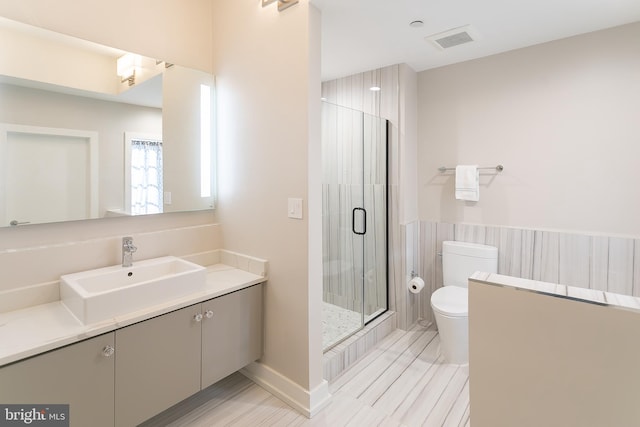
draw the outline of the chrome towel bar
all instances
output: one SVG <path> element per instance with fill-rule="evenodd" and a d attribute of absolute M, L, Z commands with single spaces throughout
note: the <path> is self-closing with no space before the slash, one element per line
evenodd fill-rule
<path fill-rule="evenodd" d="M 503 165 L 500 164 L 494 167 L 478 167 L 478 169 L 494 169 L 498 172 L 502 172 L 504 169 Z M 447 168 L 447 167 L 442 166 L 437 169 L 441 172 L 444 172 L 449 170 L 453 170 L 457 169 L 455 167 L 451 168 Z"/>

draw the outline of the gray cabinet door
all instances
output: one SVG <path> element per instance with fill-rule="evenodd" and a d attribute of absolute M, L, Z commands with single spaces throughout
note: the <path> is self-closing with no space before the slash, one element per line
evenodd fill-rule
<path fill-rule="evenodd" d="M 205 388 L 256 360 L 262 355 L 262 285 L 257 285 L 202 303 L 202 310 L 205 315 L 202 326 L 202 388 Z M 207 316 L 208 311 L 211 317 Z"/>
<path fill-rule="evenodd" d="M 114 426 L 114 366 L 115 354 L 106 357 L 102 351 L 108 346 L 114 347 L 114 332 L 99 336 L 0 368 L 0 401 L 4 404 L 70 404 L 69 411 L 70 426 L 80 427 L 89 426 Z"/>
<path fill-rule="evenodd" d="M 201 322 L 195 320 L 195 316 L 201 313 L 201 305 L 197 304 L 116 331 L 116 375 L 115 379 L 116 395 L 115 402 L 116 426 L 134 426 L 170 407 L 200 390 L 201 342 Z"/>

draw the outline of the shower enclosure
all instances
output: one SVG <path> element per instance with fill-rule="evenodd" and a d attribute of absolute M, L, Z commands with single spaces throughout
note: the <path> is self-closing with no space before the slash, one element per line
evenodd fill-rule
<path fill-rule="evenodd" d="M 323 347 L 326 351 L 362 328 L 367 323 L 388 309 L 387 283 L 387 155 L 388 125 L 386 120 L 357 111 L 323 102 L 322 113 L 323 216 Z"/>

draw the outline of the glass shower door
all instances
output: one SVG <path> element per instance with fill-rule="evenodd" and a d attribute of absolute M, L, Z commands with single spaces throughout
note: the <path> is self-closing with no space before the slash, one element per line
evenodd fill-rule
<path fill-rule="evenodd" d="M 365 114 L 361 112 L 323 102 L 322 119 L 323 188 L 323 265 L 324 269 L 323 292 L 323 346 L 326 350 L 348 337 L 363 327 L 366 322 L 385 310 L 387 306 L 386 212 L 386 121 Z"/>
<path fill-rule="evenodd" d="M 363 118 L 363 197 L 367 215 L 368 228 L 363 241 L 364 271 L 364 322 L 367 323 L 387 310 L 388 304 L 387 282 L 388 276 L 387 241 L 388 237 L 387 230 L 387 152 L 388 126 L 387 121 L 364 113 Z"/>

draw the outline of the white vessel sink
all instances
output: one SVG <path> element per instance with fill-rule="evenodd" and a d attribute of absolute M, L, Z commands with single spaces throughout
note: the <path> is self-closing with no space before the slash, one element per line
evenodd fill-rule
<path fill-rule="evenodd" d="M 149 307 L 204 290 L 206 275 L 206 268 L 173 256 L 158 258 L 135 262 L 132 267 L 113 266 L 61 276 L 60 285 L 61 301 L 83 324 L 90 324 Z"/>

